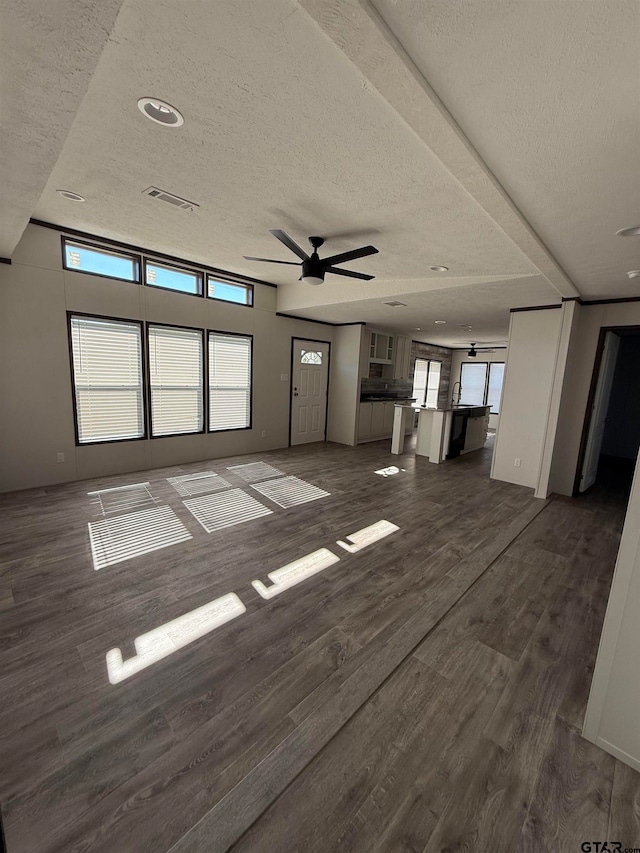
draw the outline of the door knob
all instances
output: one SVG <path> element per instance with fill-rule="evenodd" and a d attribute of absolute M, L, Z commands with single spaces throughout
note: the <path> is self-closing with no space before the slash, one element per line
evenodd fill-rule
<path fill-rule="evenodd" d="M 299 396 L 299 394 L 297 388 L 297 386 L 294 390 L 293 395 L 295 396 Z"/>

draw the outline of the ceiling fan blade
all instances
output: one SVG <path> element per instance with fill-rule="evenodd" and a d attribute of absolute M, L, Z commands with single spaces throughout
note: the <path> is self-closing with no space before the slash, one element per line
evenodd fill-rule
<path fill-rule="evenodd" d="M 378 253 L 378 250 L 373 246 L 369 245 L 364 247 L 339 254 L 322 259 L 324 264 L 331 265 L 341 263 Z"/>
<path fill-rule="evenodd" d="M 309 255 L 306 254 L 303 249 L 296 244 L 285 232 L 279 229 L 269 231 L 273 235 L 296 255 L 303 260 L 308 259 Z"/>
<path fill-rule="evenodd" d="M 372 280 L 374 276 L 364 274 L 348 270 L 341 269 L 331 266 L 325 267 L 325 271 L 330 273 L 365 280 Z"/>
<path fill-rule="evenodd" d="M 290 262 L 278 260 L 246 256 L 243 256 L 245 260 L 264 262 L 282 264 L 292 265 L 299 266 L 299 262 Z"/>

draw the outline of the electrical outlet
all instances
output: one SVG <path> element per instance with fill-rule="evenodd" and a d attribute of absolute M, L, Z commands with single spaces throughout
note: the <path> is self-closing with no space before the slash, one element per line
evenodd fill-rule
<path fill-rule="evenodd" d="M 65 454 L 62 452 L 58 452 L 57 455 L 57 463 L 64 463 L 65 459 Z"/>
<path fill-rule="evenodd" d="M 521 459 L 519 458 L 515 458 L 514 461 L 514 466 L 517 467 L 521 467 Z"/>
<path fill-rule="evenodd" d="M 266 438 L 266 431 L 263 430 L 261 433 L 261 437 L 264 438 Z"/>

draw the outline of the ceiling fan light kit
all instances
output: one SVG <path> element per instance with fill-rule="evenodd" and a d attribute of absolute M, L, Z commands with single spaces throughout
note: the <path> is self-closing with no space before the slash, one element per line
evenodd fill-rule
<path fill-rule="evenodd" d="M 301 259 L 300 263 L 295 262 L 244 256 L 245 260 L 301 266 L 301 275 L 299 280 L 307 284 L 316 286 L 323 283 L 326 272 L 333 274 L 364 280 L 371 280 L 375 277 L 369 275 L 339 268 L 336 264 L 378 253 L 377 249 L 372 246 L 367 246 L 321 259 L 317 250 L 325 243 L 324 238 L 317 236 L 308 237 L 313 250 L 310 256 L 288 236 L 284 231 L 278 229 L 270 231 L 278 240 Z"/>

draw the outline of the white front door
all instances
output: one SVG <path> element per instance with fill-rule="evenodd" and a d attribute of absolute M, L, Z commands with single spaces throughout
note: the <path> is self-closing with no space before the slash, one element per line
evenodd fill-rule
<path fill-rule="evenodd" d="M 329 343 L 294 339 L 293 346 L 292 392 L 291 415 L 291 445 L 295 445 L 325 440 L 325 430 L 327 410 Z"/>
<path fill-rule="evenodd" d="M 579 489 L 581 493 L 595 483 L 609 402 L 611 393 L 620 340 L 619 336 L 612 332 L 606 332 L 605 341 L 592 410 Z"/>

